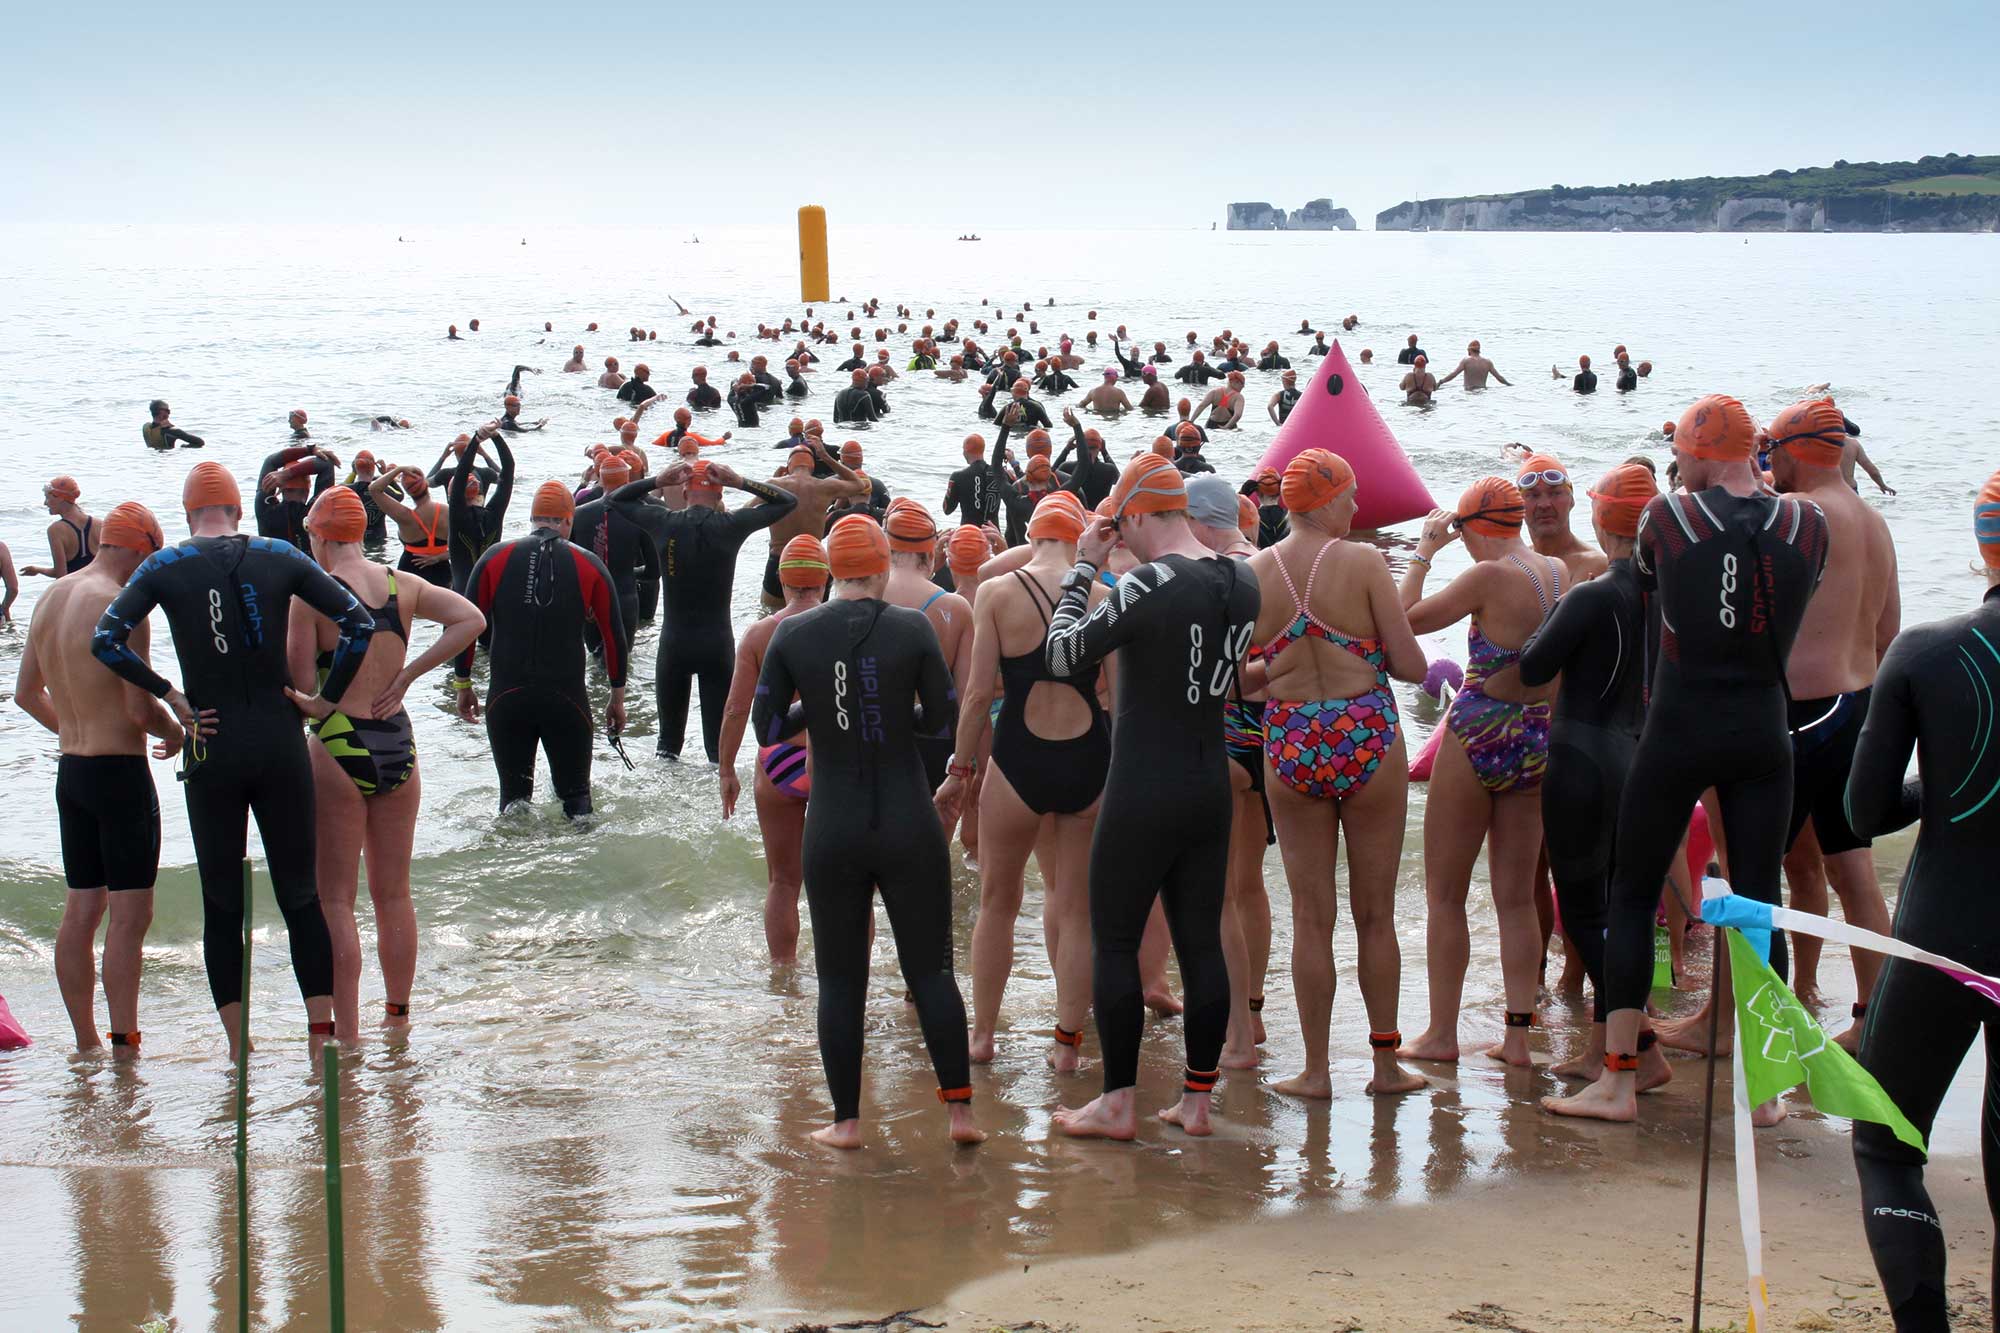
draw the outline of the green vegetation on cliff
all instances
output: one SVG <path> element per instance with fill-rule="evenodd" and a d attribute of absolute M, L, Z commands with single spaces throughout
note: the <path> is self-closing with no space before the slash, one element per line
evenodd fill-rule
<path fill-rule="evenodd" d="M 1555 200 L 1604 194 L 1662 196 L 1718 203 L 1727 199 L 1749 197 L 1777 198 L 1794 201 L 1816 201 L 1827 196 L 1879 190 L 1901 193 L 1971 194 L 2000 193 L 2000 155 L 1972 156 L 1952 154 L 1891 163 L 1837 161 L 1830 167 L 1807 167 L 1794 171 L 1780 170 L 1761 176 L 1685 178 L 1602 186 L 1572 187 L 1557 185 L 1541 190 L 1465 197 L 1461 200 L 1433 200 L 1428 203 L 1486 201 L 1541 195 Z"/>

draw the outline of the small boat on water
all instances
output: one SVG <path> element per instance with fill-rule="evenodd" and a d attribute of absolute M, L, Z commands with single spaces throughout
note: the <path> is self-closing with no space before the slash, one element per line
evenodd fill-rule
<path fill-rule="evenodd" d="M 958 237 L 957 240 L 963 242 L 977 242 L 984 239 L 976 234 L 966 234 Z"/>

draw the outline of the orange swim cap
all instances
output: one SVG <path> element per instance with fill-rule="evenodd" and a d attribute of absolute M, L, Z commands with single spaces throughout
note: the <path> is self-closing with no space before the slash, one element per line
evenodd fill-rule
<path fill-rule="evenodd" d="M 1201 432 L 1199 426 L 1190 421 L 1183 421 L 1176 428 L 1176 437 L 1179 442 L 1194 441 L 1194 445 L 1185 447 L 1200 448 Z"/>
<path fill-rule="evenodd" d="M 1519 488 L 1509 479 L 1489 476 L 1478 480 L 1462 494 L 1455 511 L 1455 525 L 1463 531 L 1484 536 L 1502 539 L 1517 536 L 1522 525 L 1524 506 Z"/>
<path fill-rule="evenodd" d="M 701 437 L 690 434 L 683 436 L 677 447 L 680 455 L 686 458 L 692 459 L 698 457 Z"/>
<path fill-rule="evenodd" d="M 69 501 L 74 501 L 80 498 L 80 487 L 74 479 L 67 475 L 58 475 L 46 484 L 45 488 L 50 495 Z"/>
<path fill-rule="evenodd" d="M 517 410 L 521 405 L 521 400 L 517 395 L 509 394 L 504 396 L 502 405 L 510 411 Z"/>
<path fill-rule="evenodd" d="M 184 482 L 183 493 L 184 510 L 192 511 L 199 508 L 229 506 L 241 509 L 241 496 L 235 479 L 221 463 L 213 460 L 205 460 L 193 466 Z"/>
<path fill-rule="evenodd" d="M 792 538 L 783 549 L 778 563 L 778 578 L 781 585 L 787 587 L 814 588 L 823 586 L 831 572 L 825 548 L 819 539 L 809 534 L 802 534 Z"/>
<path fill-rule="evenodd" d="M 840 448 L 840 458 L 843 464 L 850 468 L 860 467 L 865 459 L 862 448 L 857 441 L 850 440 L 843 443 Z"/>
<path fill-rule="evenodd" d="M 720 492 L 722 488 L 720 481 L 711 475 L 711 464 L 706 460 L 697 459 L 690 464 L 690 472 L 684 488 L 689 491 L 703 491 Z"/>
<path fill-rule="evenodd" d="M 1259 492 L 1267 496 L 1277 496 L 1281 494 L 1281 476 L 1277 469 L 1268 466 L 1260 469 L 1256 475 L 1256 480 Z"/>
<path fill-rule="evenodd" d="M 977 571 L 992 554 L 986 534 L 977 526 L 968 524 L 960 526 L 953 531 L 948 541 L 947 554 L 948 565 L 954 573 Z"/>
<path fill-rule="evenodd" d="M 530 512 L 532 518 L 572 519 L 575 511 L 574 498 L 569 488 L 561 481 L 549 480 L 541 484 L 534 494 Z"/>
<path fill-rule="evenodd" d="M 816 461 L 816 456 L 811 450 L 801 447 L 792 449 L 788 454 L 786 462 L 786 467 L 788 471 L 803 465 L 809 469 L 813 467 Z"/>
<path fill-rule="evenodd" d="M 158 521 L 149 509 L 133 500 L 116 505 L 105 517 L 100 526 L 100 545 L 124 548 L 146 556 L 164 547 L 164 536 Z"/>
<path fill-rule="evenodd" d="M 1128 515 L 1154 514 L 1186 511 L 1185 481 L 1173 464 L 1156 453 L 1149 452 L 1138 455 L 1126 465 L 1110 496 L 1113 518 L 1122 520 Z"/>
<path fill-rule="evenodd" d="M 1350 465 L 1338 455 L 1324 449 L 1310 448 L 1295 456 L 1284 470 L 1280 490 L 1282 504 L 1289 512 L 1305 512 L 1319 509 L 1339 498 L 1355 486 L 1355 477 Z"/>
<path fill-rule="evenodd" d="M 885 516 L 884 524 L 891 549 L 905 553 L 930 554 L 937 535 L 937 529 L 931 515 L 919 501 L 906 497 L 899 497 L 890 504 Z"/>
<path fill-rule="evenodd" d="M 1051 455 L 1053 451 L 1051 438 L 1046 430 L 1035 428 L 1029 432 L 1026 438 L 1026 452 L 1031 457 Z"/>
<path fill-rule="evenodd" d="M 642 477 L 648 475 L 650 468 L 649 460 L 643 452 L 629 449 L 619 451 L 618 457 L 624 461 L 634 477 Z"/>
<path fill-rule="evenodd" d="M 1588 369 L 1591 364 L 1591 358 L 1587 354 L 1578 356 L 1578 364 L 1581 369 Z"/>
<path fill-rule="evenodd" d="M 366 476 L 374 473 L 376 460 L 372 452 L 364 449 L 355 454 L 352 461 L 353 470 L 357 475 Z"/>
<path fill-rule="evenodd" d="M 307 515 L 305 526 L 308 531 L 330 542 L 351 543 L 363 541 L 367 526 L 367 510 L 355 491 L 345 486 L 335 486 L 322 493 Z"/>
<path fill-rule="evenodd" d="M 1239 529 L 1247 540 L 1255 540 L 1259 530 L 1260 522 L 1257 505 L 1249 497 L 1238 494 L 1238 509 Z"/>
<path fill-rule="evenodd" d="M 870 516 L 851 514 L 835 523 L 825 543 L 831 574 L 838 579 L 864 579 L 885 573 L 889 566 L 889 544 L 883 529 Z"/>
<path fill-rule="evenodd" d="M 1659 493 L 1652 471 L 1637 463 L 1627 463 L 1612 469 L 1587 493 L 1595 503 L 1595 517 L 1606 532 L 1625 537 L 1635 537 L 1645 506 Z"/>
<path fill-rule="evenodd" d="M 1847 438 L 1844 417 L 1830 397 L 1797 403 L 1781 412 L 1769 428 L 1771 448 L 1788 448 L 1798 461 L 1813 466 L 1832 468 L 1840 465 Z"/>
<path fill-rule="evenodd" d="M 1728 462 L 1749 460 L 1755 452 L 1757 427 L 1744 406 L 1735 398 L 1721 394 L 1710 394 L 1696 401 L 1680 418 L 1675 434 L 1676 447 L 1695 458 L 1709 461 Z"/>
<path fill-rule="evenodd" d="M 1985 483 L 1975 501 L 1974 520 L 1975 537 L 1982 560 L 1989 570 L 2000 570 L 2000 471 L 1996 471 Z"/>
<path fill-rule="evenodd" d="M 1173 449 L 1173 441 L 1165 435 L 1157 436 L 1149 450 L 1157 456 L 1171 460 Z"/>
<path fill-rule="evenodd" d="M 600 464 L 598 470 L 598 479 L 603 492 L 608 493 L 630 482 L 632 476 L 630 467 L 618 456 L 610 455 Z"/>
<path fill-rule="evenodd" d="M 1053 540 L 1074 544 L 1079 540 L 1087 521 L 1081 502 L 1071 492 L 1061 491 L 1047 496 L 1036 507 L 1028 527 L 1028 535 L 1031 540 Z"/>
<path fill-rule="evenodd" d="M 1664 422 L 1661 429 L 1664 436 L 1668 439 L 1672 439 L 1676 431 L 1676 423 L 1671 420 Z"/>
<path fill-rule="evenodd" d="M 1053 469 L 1047 455 L 1035 454 L 1030 456 L 1024 471 L 1026 479 L 1030 481 L 1045 484 L 1052 479 Z"/>

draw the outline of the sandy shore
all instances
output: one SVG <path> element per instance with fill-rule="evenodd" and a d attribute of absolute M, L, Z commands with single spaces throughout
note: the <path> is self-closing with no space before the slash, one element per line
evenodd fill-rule
<path fill-rule="evenodd" d="M 1139 1330 L 1150 1333 L 1298 1330 L 1360 1331 L 1487 1329 L 1532 1333 L 1689 1327 L 1696 1188 L 1637 1166 L 1619 1174 L 1496 1182 L 1438 1203 L 1322 1209 L 1208 1230 L 1116 1255 L 1062 1260 L 974 1282 L 921 1317 L 949 1329 Z M 1766 1151 L 1762 1174 L 1767 1269 L 1774 1330 L 1888 1330 L 1892 1327 L 1862 1234 L 1844 1132 L 1817 1126 L 1810 1151 Z M 1977 1157 L 1939 1158 L 1929 1173 L 1934 1198 L 1950 1232 L 1954 1327 L 1990 1327 L 1988 1231 Z M 1744 1325 L 1743 1258 L 1735 1220 L 1731 1160 L 1718 1153 L 1702 1327 L 1724 1330 Z"/>

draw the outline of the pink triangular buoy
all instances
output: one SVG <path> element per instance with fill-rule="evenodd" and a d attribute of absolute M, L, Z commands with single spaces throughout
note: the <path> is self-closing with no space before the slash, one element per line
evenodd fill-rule
<path fill-rule="evenodd" d="M 1409 780 L 1413 782 L 1426 782 L 1430 779 L 1438 751 L 1443 739 L 1445 728 L 1441 719 L 1415 757 L 1410 760 L 1408 766 Z"/>
<path fill-rule="evenodd" d="M 15 1019 L 6 1003 L 4 997 L 0 997 L 0 1050 L 16 1049 L 32 1045 L 32 1040 Z"/>
<path fill-rule="evenodd" d="M 1309 448 L 1323 448 L 1342 456 L 1356 473 L 1359 500 L 1352 527 L 1359 529 L 1379 528 L 1429 515 L 1437 505 L 1354 374 L 1337 339 L 1259 464 L 1282 471 L 1295 456 Z"/>

